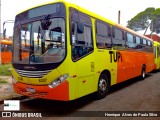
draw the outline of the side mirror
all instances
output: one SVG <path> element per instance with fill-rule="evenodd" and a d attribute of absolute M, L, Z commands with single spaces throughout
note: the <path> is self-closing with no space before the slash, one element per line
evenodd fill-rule
<path fill-rule="evenodd" d="M 84 33 L 84 24 L 80 22 L 79 24 L 78 22 L 78 27 L 77 32 L 80 33 Z"/>
<path fill-rule="evenodd" d="M 6 27 L 3 31 L 3 37 L 5 40 L 6 36 Z"/>

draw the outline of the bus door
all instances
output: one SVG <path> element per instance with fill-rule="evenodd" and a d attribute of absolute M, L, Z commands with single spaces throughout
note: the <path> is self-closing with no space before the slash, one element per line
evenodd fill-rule
<path fill-rule="evenodd" d="M 75 32 L 79 30 L 76 30 L 78 25 L 77 22 L 73 22 L 71 23 L 72 31 L 72 59 L 75 63 L 76 65 L 76 69 L 78 80 L 77 84 L 78 86 L 78 97 L 80 97 L 90 93 L 93 92 L 93 87 L 95 71 L 95 58 L 93 54 L 93 46 L 92 35 L 91 31 L 92 31 L 90 26 L 82 25 L 82 28 L 84 28 L 81 32 L 81 30 L 78 32 Z"/>
<path fill-rule="evenodd" d="M 157 55 L 157 69 L 160 69 L 160 45 L 158 43 L 157 48 L 157 53 L 156 51 Z"/>

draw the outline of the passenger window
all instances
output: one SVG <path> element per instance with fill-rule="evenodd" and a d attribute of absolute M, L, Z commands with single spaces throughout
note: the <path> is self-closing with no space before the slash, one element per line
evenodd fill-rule
<path fill-rule="evenodd" d="M 114 31 L 115 39 L 122 40 L 123 40 L 123 36 L 122 38 L 123 35 L 121 30 L 117 29 L 114 30 L 115 32 Z"/>
<path fill-rule="evenodd" d="M 93 44 L 92 35 L 91 22 L 90 18 L 86 15 L 84 15 L 80 13 L 79 14 L 79 18 L 80 16 L 79 20 L 74 19 L 72 19 L 77 17 L 74 17 L 75 13 L 75 11 L 73 15 L 71 11 L 71 17 L 72 15 L 71 22 L 71 28 L 70 26 L 71 33 L 71 37 L 72 53 L 72 57 L 73 61 L 75 61 L 85 56 L 93 51 Z M 78 30 L 78 23 L 80 22 L 84 24 L 84 29 L 83 33 L 79 33 Z"/>
<path fill-rule="evenodd" d="M 136 44 L 135 49 L 140 50 L 142 49 L 141 40 L 141 38 L 137 36 L 136 35 L 135 42 L 136 42 L 135 46 Z"/>
<path fill-rule="evenodd" d="M 113 27 L 112 30 L 112 34 L 113 38 L 112 43 L 113 41 L 113 48 L 116 49 L 125 49 L 125 42 L 124 31 L 118 28 Z"/>
<path fill-rule="evenodd" d="M 132 35 L 128 33 L 127 34 L 127 41 L 134 43 L 133 42 L 133 35 Z"/>
<path fill-rule="evenodd" d="M 77 36 L 78 34 L 78 40 L 77 45 L 81 45 L 88 46 L 88 47 L 93 46 L 92 40 L 91 37 L 91 28 L 87 26 L 84 26 L 84 32 L 79 34 L 78 32 Z"/>
<path fill-rule="evenodd" d="M 127 47 L 130 48 L 135 48 L 134 37 L 132 34 L 128 33 L 127 34 Z"/>
<path fill-rule="evenodd" d="M 148 46 L 151 46 L 151 42 L 149 40 L 148 42 Z"/>
<path fill-rule="evenodd" d="M 136 44 L 140 44 L 141 42 L 140 43 L 140 38 L 136 36 Z"/>
<path fill-rule="evenodd" d="M 96 44 L 98 48 L 111 48 L 111 31 L 110 26 L 102 22 L 97 21 L 96 24 Z"/>
<path fill-rule="evenodd" d="M 145 39 L 142 40 L 143 46 L 143 51 L 147 51 L 146 52 L 148 51 L 147 48 L 148 50 L 147 45 L 147 40 Z"/>
<path fill-rule="evenodd" d="M 146 39 L 143 39 L 143 44 L 146 45 L 147 44 Z"/>

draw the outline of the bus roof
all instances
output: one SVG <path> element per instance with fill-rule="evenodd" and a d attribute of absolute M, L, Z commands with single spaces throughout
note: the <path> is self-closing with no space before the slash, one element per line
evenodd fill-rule
<path fill-rule="evenodd" d="M 148 40 L 153 41 L 153 40 L 137 32 L 130 29 L 119 24 L 114 25 L 126 31 L 136 35 L 140 37 L 142 37 Z"/>
<path fill-rule="evenodd" d="M 103 21 L 108 23 L 112 25 L 115 25 L 115 22 L 112 21 L 99 15 L 92 12 L 82 7 L 72 3 L 67 2 L 68 7 L 71 7 L 76 9 L 82 12 L 83 13 L 88 15 L 92 17 Z"/>
<path fill-rule="evenodd" d="M 28 10 L 38 7 L 46 5 L 55 3 L 60 2 L 64 3 L 68 8 L 71 7 L 80 11 L 83 13 L 88 15 L 94 18 L 101 20 L 105 22 L 107 22 L 107 23 L 120 28 L 128 32 L 132 33 L 136 35 L 144 38 L 148 40 L 153 41 L 153 40 L 147 37 L 142 35 L 142 34 L 136 32 L 128 28 L 114 22 L 110 20 L 99 15 L 92 12 L 77 5 L 69 2 L 65 0 L 53 0 L 53 1 L 42 4 L 35 6 L 32 7 L 28 9 L 21 12 L 22 13 Z"/>
<path fill-rule="evenodd" d="M 17 14 L 17 15 L 22 13 L 28 10 L 30 10 L 37 7 L 44 6 L 46 5 L 55 3 L 60 2 L 64 3 L 67 7 L 71 7 L 84 12 L 81 13 L 84 13 L 94 18 L 101 20 L 105 22 L 107 22 L 112 25 L 115 25 L 115 23 L 110 20 L 103 17 L 90 11 L 75 4 L 69 2 L 65 0 L 53 0 L 53 1 L 42 4 L 40 4 L 36 6 L 34 6 L 28 9 L 24 10 L 21 12 Z"/>
<path fill-rule="evenodd" d="M 17 15 L 18 15 L 24 12 L 32 9 L 38 7 L 50 4 L 58 2 L 64 2 L 66 0 L 54 0 L 49 2 L 48 2 L 36 5 L 37 6 L 33 6 L 18 13 Z"/>

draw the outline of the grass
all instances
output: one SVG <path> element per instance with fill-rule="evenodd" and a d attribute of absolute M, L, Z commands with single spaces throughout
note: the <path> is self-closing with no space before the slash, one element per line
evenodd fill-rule
<path fill-rule="evenodd" d="M 4 84 L 8 82 L 2 79 L 0 79 L 0 84 Z"/>
<path fill-rule="evenodd" d="M 10 71 L 11 67 L 11 64 L 4 64 L 0 65 L 0 76 L 11 76 L 11 69 Z"/>

